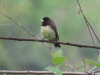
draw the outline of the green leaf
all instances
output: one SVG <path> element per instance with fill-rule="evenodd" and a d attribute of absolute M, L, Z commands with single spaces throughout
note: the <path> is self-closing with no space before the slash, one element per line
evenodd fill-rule
<path fill-rule="evenodd" d="M 100 67 L 100 64 L 94 62 L 90 60 L 85 60 L 85 62 L 88 62 L 93 64 L 97 66 L 98 67 Z"/>
<path fill-rule="evenodd" d="M 52 59 L 54 64 L 58 65 L 63 63 L 66 59 L 66 57 L 55 57 Z"/>
<path fill-rule="evenodd" d="M 98 56 L 98 60 L 100 63 L 100 53 Z"/>
<path fill-rule="evenodd" d="M 54 53 L 52 53 L 53 57 L 61 57 L 63 53 L 62 50 L 59 50 Z"/>
<path fill-rule="evenodd" d="M 62 75 L 62 73 L 60 69 L 58 69 L 56 73 L 56 75 Z"/>
<path fill-rule="evenodd" d="M 50 71 L 56 75 L 62 75 L 62 74 L 61 70 L 51 66 L 48 67 L 44 69 L 46 69 Z"/>

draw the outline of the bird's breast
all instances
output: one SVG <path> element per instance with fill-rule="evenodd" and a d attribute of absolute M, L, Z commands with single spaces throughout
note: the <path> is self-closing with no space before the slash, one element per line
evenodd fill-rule
<path fill-rule="evenodd" d="M 49 40 L 54 40 L 55 42 L 56 39 L 55 32 L 51 27 L 47 25 L 48 26 L 41 26 L 41 32 L 43 36 Z"/>

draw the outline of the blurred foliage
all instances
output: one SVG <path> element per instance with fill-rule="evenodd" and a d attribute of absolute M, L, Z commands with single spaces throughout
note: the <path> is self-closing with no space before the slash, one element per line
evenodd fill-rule
<path fill-rule="evenodd" d="M 33 33 L 41 39 L 43 39 L 43 37 L 41 34 L 41 23 L 40 21 L 42 18 L 47 16 L 53 19 L 57 27 L 58 32 L 60 39 L 60 41 L 65 42 L 75 43 L 80 44 L 94 45 L 89 33 L 87 26 L 83 18 L 82 14 L 78 14 L 78 5 L 76 0 L 0 0 L 4 5 L 9 13 L 10 17 L 27 29 Z M 33 42 L 23 41 L 23 42 L 7 40 L 0 40 L 0 61 L 3 67 L 3 70 L 31 70 L 35 71 L 36 69 L 37 71 L 44 70 L 48 66 L 54 66 L 54 64 L 52 62 L 52 55 L 50 54 L 51 50 L 39 42 Z M 62 55 L 67 57 L 67 61 L 74 67 L 78 67 L 84 65 L 83 62 L 83 58 L 92 60 L 94 61 L 98 61 L 98 54 L 96 50 L 97 49 L 81 48 L 64 45 L 61 45 L 61 49 L 62 49 L 64 54 Z M 99 31 L 100 25 L 100 18 L 99 16 L 100 12 L 99 8 L 100 4 L 100 0 L 79 0 L 83 11 L 86 17 L 89 22 L 93 27 L 98 37 L 100 38 Z M 35 38 L 20 27 L 12 22 L 12 21 L 5 17 L 0 14 L 0 36 L 5 37 L 11 37 L 30 38 Z M 0 11 L 7 15 L 8 15 L 5 9 L 1 3 L 0 4 Z M 65 71 L 70 69 L 70 67 L 62 65 L 61 70 Z M 57 50 L 60 48 L 54 48 L 52 44 L 47 43 L 49 46 L 55 50 Z M 78 71 L 81 71 L 85 68 L 83 67 L 82 69 L 78 69 Z M 11 24 L 13 25 L 1 25 L 3 24 Z M 99 44 L 96 39 L 96 41 L 98 46 L 99 46 Z M 89 68 L 89 69 L 93 67 L 93 66 Z"/>

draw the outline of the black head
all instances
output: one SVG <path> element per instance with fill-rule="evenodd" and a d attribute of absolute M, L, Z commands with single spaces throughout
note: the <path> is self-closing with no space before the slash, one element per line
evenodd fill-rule
<path fill-rule="evenodd" d="M 41 20 L 42 24 L 43 25 L 45 26 L 46 25 L 51 25 L 53 23 L 52 19 L 48 18 L 50 17 L 45 17 Z"/>

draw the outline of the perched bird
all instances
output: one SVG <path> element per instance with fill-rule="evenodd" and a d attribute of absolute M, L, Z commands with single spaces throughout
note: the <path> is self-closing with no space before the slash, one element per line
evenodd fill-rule
<path fill-rule="evenodd" d="M 59 41 L 59 37 L 57 31 L 57 29 L 54 22 L 53 21 L 53 20 L 48 17 L 44 17 L 41 21 L 42 23 L 41 28 L 41 32 L 44 38 L 45 40 L 45 38 L 52 41 Z M 56 43 L 54 43 L 54 46 L 57 47 L 61 47 L 60 44 Z"/>

